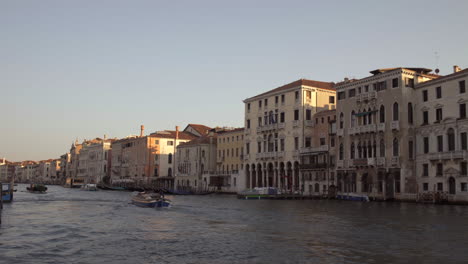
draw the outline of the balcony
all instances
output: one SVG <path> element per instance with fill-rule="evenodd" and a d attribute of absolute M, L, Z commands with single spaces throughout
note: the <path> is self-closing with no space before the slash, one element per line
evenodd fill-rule
<path fill-rule="evenodd" d="M 250 154 L 246 154 L 245 156 L 244 154 L 244 160 L 249 160 L 250 156 Z"/>
<path fill-rule="evenodd" d="M 285 124 L 283 123 L 277 123 L 273 124 L 265 125 L 257 127 L 257 133 L 260 132 L 270 131 L 274 130 L 283 129 L 285 128 Z"/>
<path fill-rule="evenodd" d="M 358 128 L 360 127 L 350 127 L 348 131 L 348 134 L 351 135 L 359 134 L 360 129 Z"/>
<path fill-rule="evenodd" d="M 292 122 L 294 129 L 295 127 L 299 127 L 299 120 L 295 120 L 293 121 Z"/>
<path fill-rule="evenodd" d="M 391 124 L 391 129 L 394 130 L 398 131 L 400 130 L 399 125 L 399 121 L 392 121 Z"/>
<path fill-rule="evenodd" d="M 396 168 L 400 167 L 400 158 L 398 157 L 392 157 L 391 159 L 390 166 L 393 167 L 398 167 Z"/>
<path fill-rule="evenodd" d="M 361 99 L 361 101 L 367 101 L 369 98 L 369 94 L 368 93 L 364 93 L 360 95 Z"/>
<path fill-rule="evenodd" d="M 368 164 L 367 158 L 361 158 L 359 159 L 352 159 L 352 164 L 355 166 L 367 166 Z"/>
<path fill-rule="evenodd" d="M 323 146 L 315 147 L 311 147 L 301 148 L 300 151 L 301 154 L 306 153 L 323 152 L 328 152 L 329 150 L 329 146 L 327 145 L 321 145 Z"/>
<path fill-rule="evenodd" d="M 310 120 L 306 120 L 305 122 L 305 126 L 308 127 L 314 127 L 314 121 Z"/>
<path fill-rule="evenodd" d="M 344 168 L 344 160 L 338 160 L 336 161 L 337 167 L 338 168 Z"/>
<path fill-rule="evenodd" d="M 372 91 L 368 93 L 368 96 L 369 100 L 376 99 L 377 93 L 376 91 Z"/>
<path fill-rule="evenodd" d="M 300 169 L 322 169 L 327 168 L 327 163 L 313 163 L 311 164 L 302 164 L 300 165 Z"/>
<path fill-rule="evenodd" d="M 444 152 L 432 153 L 428 154 L 428 159 L 432 161 L 452 160 L 461 159 L 466 159 L 468 158 L 467 153 L 466 151 L 460 150 L 458 151 L 450 151 Z"/>
<path fill-rule="evenodd" d="M 344 130 L 342 129 L 337 129 L 337 135 L 339 136 L 343 136 L 344 134 Z"/>
<path fill-rule="evenodd" d="M 385 165 L 385 161 L 386 161 L 385 157 L 378 157 L 380 158 L 376 158 L 376 163 L 378 167 L 384 167 Z"/>
<path fill-rule="evenodd" d="M 366 128 L 364 129 L 365 133 L 373 133 L 377 132 L 377 128 L 376 124 L 370 124 L 364 127 Z"/>
<path fill-rule="evenodd" d="M 377 123 L 377 128 L 378 132 L 385 132 L 385 123 L 379 123 L 378 125 Z"/>

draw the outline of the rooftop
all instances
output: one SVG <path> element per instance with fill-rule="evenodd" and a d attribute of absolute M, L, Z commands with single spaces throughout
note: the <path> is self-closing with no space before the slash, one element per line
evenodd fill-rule
<path fill-rule="evenodd" d="M 289 90 L 289 89 L 301 86 L 307 86 L 331 90 L 335 90 L 334 87 L 334 83 L 332 82 L 324 82 L 312 80 L 304 79 L 299 79 L 299 80 L 292 82 L 274 89 L 258 95 L 245 99 L 244 102 L 247 101 L 262 97 L 266 95 L 278 93 L 280 92 Z"/>

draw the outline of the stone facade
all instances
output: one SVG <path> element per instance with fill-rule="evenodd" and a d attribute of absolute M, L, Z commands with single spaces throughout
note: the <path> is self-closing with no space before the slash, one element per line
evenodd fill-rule
<path fill-rule="evenodd" d="M 415 141 L 414 132 L 416 125 L 413 113 L 416 100 L 415 85 L 438 77 L 431 74 L 429 69 L 419 68 L 391 68 L 371 71 L 371 76 L 357 80 L 346 80 L 336 85 L 338 101 L 337 108 L 337 128 L 338 144 L 336 152 L 337 160 L 337 192 L 365 194 L 376 199 L 414 199 L 417 192 L 416 176 L 414 172 L 414 153 Z"/>
<path fill-rule="evenodd" d="M 318 113 L 313 116 L 313 126 L 310 128 L 311 132 L 310 136 L 305 138 L 305 146 L 300 148 L 300 164 L 301 190 L 303 194 L 313 196 L 334 195 L 336 190 L 335 173 L 335 169 L 334 165 L 336 159 L 335 155 L 336 139 L 336 110 L 327 110 Z"/>
<path fill-rule="evenodd" d="M 309 128 L 313 125 L 312 116 L 319 111 L 335 109 L 335 91 L 332 83 L 301 79 L 259 95 L 244 100 L 245 107 L 244 164 L 246 188 L 263 187 L 276 187 L 286 190 L 295 192 L 300 190 L 299 169 L 299 149 L 305 146 L 305 137 L 311 137 L 312 132 Z"/>
<path fill-rule="evenodd" d="M 467 85 L 468 81 L 468 69 L 462 70 L 454 66 L 454 73 L 437 79 L 416 85 L 415 90 L 415 122 L 418 126 L 416 130 L 416 163 L 415 170 L 418 181 L 418 190 L 422 199 L 434 199 L 436 195 L 448 200 L 468 202 L 467 145 L 468 123 L 466 105 L 468 101 Z"/>

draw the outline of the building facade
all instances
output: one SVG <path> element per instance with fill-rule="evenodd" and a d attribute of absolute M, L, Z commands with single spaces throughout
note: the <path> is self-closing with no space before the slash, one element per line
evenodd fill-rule
<path fill-rule="evenodd" d="M 468 81 L 468 69 L 461 70 L 458 66 L 454 66 L 454 73 L 437 79 L 416 85 L 415 89 L 416 93 L 415 121 L 418 127 L 416 131 L 416 165 L 415 169 L 418 180 L 418 190 L 421 199 L 427 200 L 440 199 L 468 202 L 467 145 L 468 123 L 466 105 L 468 101 L 467 85 Z"/>
<path fill-rule="evenodd" d="M 337 134 L 338 138 L 336 155 L 337 185 L 338 192 L 347 193 L 361 193 L 377 199 L 414 199 L 417 192 L 416 176 L 414 171 L 415 141 L 414 132 L 416 126 L 414 114 L 415 98 L 415 86 L 426 81 L 437 78 L 437 76 L 430 74 L 431 70 L 422 68 L 390 68 L 371 71 L 371 76 L 356 80 L 346 80 L 336 85 L 338 102 L 337 109 Z"/>
<path fill-rule="evenodd" d="M 309 128 L 313 126 L 312 115 L 324 110 L 330 110 L 335 108 L 335 92 L 333 83 L 301 79 L 262 94 L 244 100 L 245 106 L 244 165 L 246 184 L 246 188 L 263 187 L 276 187 L 286 190 L 296 192 L 300 191 L 299 162 L 299 149 L 305 146 L 305 139 L 311 136 L 312 132 Z"/>
<path fill-rule="evenodd" d="M 334 196 L 336 192 L 335 172 L 336 124 L 336 110 L 326 110 L 313 115 L 313 127 L 309 128 L 311 132 L 310 136 L 305 138 L 305 146 L 300 148 L 300 164 L 301 190 L 304 195 L 315 196 Z"/>

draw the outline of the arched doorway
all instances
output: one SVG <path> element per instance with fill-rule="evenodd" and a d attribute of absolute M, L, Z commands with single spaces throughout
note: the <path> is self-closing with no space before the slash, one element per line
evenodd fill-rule
<path fill-rule="evenodd" d="M 385 198 L 388 199 L 393 199 L 394 197 L 394 175 L 391 173 L 387 173 L 386 177 L 385 178 Z"/>
<path fill-rule="evenodd" d="M 364 173 L 361 179 L 361 192 L 367 192 L 365 193 L 369 192 L 369 181 L 368 177 L 369 177 L 367 173 Z"/>
<path fill-rule="evenodd" d="M 251 183 L 252 181 L 251 187 L 252 189 L 256 187 L 257 187 L 256 174 L 256 168 L 255 164 L 252 165 L 251 174 Z"/>
<path fill-rule="evenodd" d="M 298 191 L 299 190 L 300 182 L 299 177 L 300 179 L 299 174 L 299 164 L 298 162 L 294 162 L 294 191 Z"/>
<path fill-rule="evenodd" d="M 456 182 L 454 177 L 451 177 L 448 179 L 449 183 L 449 194 L 456 194 Z"/>
<path fill-rule="evenodd" d="M 251 188 L 250 177 L 251 179 L 250 174 L 250 167 L 248 163 L 246 166 L 245 172 L 246 178 L 246 185 L 247 189 L 250 189 Z"/>
<path fill-rule="evenodd" d="M 263 181 L 262 165 L 260 164 L 259 164 L 257 166 L 257 173 L 258 187 L 263 187 L 263 183 L 262 179 Z"/>
<path fill-rule="evenodd" d="M 268 170 L 267 174 L 268 180 L 267 179 L 268 187 L 273 187 L 274 177 L 274 168 L 272 163 L 269 163 L 268 166 Z"/>

